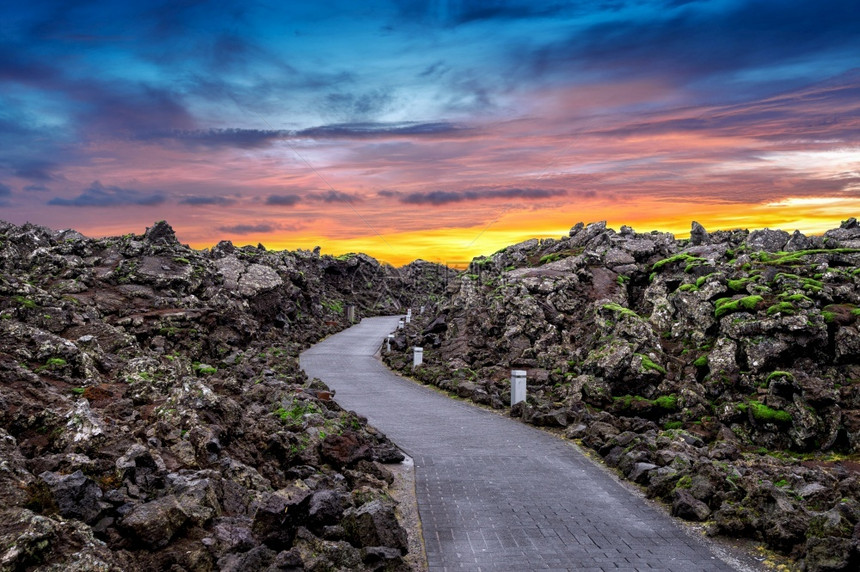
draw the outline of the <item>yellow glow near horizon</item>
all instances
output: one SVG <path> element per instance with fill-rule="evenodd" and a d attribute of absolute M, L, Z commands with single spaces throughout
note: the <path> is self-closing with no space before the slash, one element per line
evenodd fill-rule
<path fill-rule="evenodd" d="M 614 205 L 592 205 L 577 211 L 550 209 L 505 214 L 489 225 L 402 232 L 335 240 L 315 232 L 281 236 L 274 234 L 249 235 L 236 242 L 243 244 L 262 244 L 273 250 L 313 249 L 318 244 L 324 254 L 338 255 L 349 252 L 362 252 L 397 267 L 421 259 L 463 269 L 474 257 L 491 254 L 505 247 L 533 238 L 559 238 L 567 235 L 570 228 L 576 223 L 606 220 L 609 227 L 617 230 L 625 224 L 642 233 L 653 231 L 670 232 L 681 238 L 689 236 L 691 221 L 695 220 L 711 231 L 736 229 L 779 228 L 791 232 L 796 229 L 806 234 L 818 234 L 835 227 L 851 213 L 860 212 L 860 198 L 839 197 L 790 197 L 774 202 L 754 204 L 739 204 L 688 202 L 667 202 L 651 199 Z M 207 248 L 213 244 L 191 244 L 196 248 Z"/>

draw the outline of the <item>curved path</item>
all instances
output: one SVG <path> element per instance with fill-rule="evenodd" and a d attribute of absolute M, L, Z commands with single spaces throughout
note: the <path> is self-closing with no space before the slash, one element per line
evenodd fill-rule
<path fill-rule="evenodd" d="M 539 570 L 609 570 L 728 571 L 733 569 L 710 552 L 705 544 L 681 531 L 670 519 L 630 493 L 563 440 L 529 426 L 449 398 L 390 372 L 382 363 L 373 357 L 385 336 L 396 328 L 399 317 L 371 318 L 316 345 L 301 354 L 300 364 L 309 376 L 320 378 L 336 391 L 336 399 L 343 407 L 359 412 L 409 454 L 415 461 L 418 504 L 430 570 L 516 571 Z"/>

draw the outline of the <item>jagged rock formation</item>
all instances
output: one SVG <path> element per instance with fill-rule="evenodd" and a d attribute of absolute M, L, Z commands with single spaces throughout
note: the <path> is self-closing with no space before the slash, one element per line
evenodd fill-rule
<path fill-rule="evenodd" d="M 860 224 L 852 219 L 819 237 L 774 230 L 709 232 L 694 222 L 689 241 L 663 233 L 640 234 L 625 226 L 616 232 L 602 223 L 575 226 L 564 239 L 531 240 L 474 260 L 466 273 L 450 285 L 450 301 L 438 311 L 398 332 L 387 360 L 395 369 L 411 370 L 411 345 L 424 347 L 424 365 L 411 375 L 477 402 L 501 409 L 510 402 L 510 369 L 528 370 L 529 398 L 510 413 L 536 425 L 564 428 L 568 436 L 593 449 L 629 479 L 642 485 L 650 496 L 666 501 L 681 519 L 709 522 L 711 533 L 760 538 L 770 548 L 792 557 L 807 570 L 855 569 L 860 563 L 860 270 Z"/>
<path fill-rule="evenodd" d="M 405 569 L 406 540 L 387 489 L 393 477 L 384 464 L 402 460 L 400 452 L 359 415 L 341 410 L 323 383 L 307 379 L 296 363 L 300 349 L 366 315 L 395 313 L 407 305 L 428 304 L 439 295 L 448 270 L 421 261 L 397 270 L 363 255 L 321 256 L 314 252 L 267 252 L 262 246 L 238 248 L 224 241 L 210 251 L 197 251 L 179 244 L 170 225 L 161 221 L 141 234 L 92 241 L 76 232 L 0 223 L 0 570 L 383 570 Z"/>

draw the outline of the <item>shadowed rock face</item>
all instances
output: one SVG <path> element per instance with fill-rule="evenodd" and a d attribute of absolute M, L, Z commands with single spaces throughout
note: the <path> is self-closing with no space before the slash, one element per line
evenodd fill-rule
<path fill-rule="evenodd" d="M 386 360 L 395 368 L 479 403 L 502 409 L 510 403 L 510 369 L 528 370 L 528 399 L 510 411 L 527 423 L 566 429 L 569 436 L 598 451 L 607 463 L 663 501 L 682 519 L 711 521 L 711 533 L 757 537 L 773 548 L 804 562 L 807 570 L 842 569 L 860 564 L 860 348 L 860 224 L 851 219 L 820 237 L 773 230 L 709 232 L 694 222 L 690 240 L 677 240 L 668 233 L 639 234 L 625 226 L 618 233 L 602 223 L 575 226 L 565 238 L 527 241 L 473 261 L 469 269 L 449 286 L 449 301 L 432 315 L 419 316 L 395 337 Z M 424 365 L 412 373 L 411 346 L 424 347 Z"/>
<path fill-rule="evenodd" d="M 361 254 L 334 258 L 307 251 L 274 252 L 222 242 L 210 251 L 196 251 L 180 244 L 168 223 L 158 222 L 143 234 L 92 240 L 75 232 L 0 223 L 0 570 L 21 570 L 37 566 L 70 569 L 156 570 L 273 569 L 402 569 L 405 546 L 387 490 L 391 475 L 380 462 L 398 462 L 403 457 L 381 433 L 369 431 L 363 418 L 340 409 L 322 382 L 307 379 L 297 366 L 298 351 L 322 337 L 348 326 L 347 308 L 353 305 L 355 317 L 395 313 L 408 305 L 428 305 L 441 295 L 447 269 L 420 261 L 396 270 Z M 380 534 L 380 522 L 391 530 Z"/>

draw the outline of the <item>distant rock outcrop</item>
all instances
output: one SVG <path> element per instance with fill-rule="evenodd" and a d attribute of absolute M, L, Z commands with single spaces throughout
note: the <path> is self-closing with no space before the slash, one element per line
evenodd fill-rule
<path fill-rule="evenodd" d="M 436 314 L 422 317 L 397 332 L 386 361 L 414 377 L 493 408 L 505 409 L 510 401 L 510 369 L 528 371 L 528 398 L 510 411 L 527 423 L 560 428 L 600 454 L 608 464 L 646 489 L 648 495 L 665 501 L 679 518 L 709 522 L 710 533 L 754 537 L 802 563 L 805 570 L 855 569 L 860 561 L 860 224 L 853 218 L 820 237 L 769 229 L 709 232 L 694 222 L 689 241 L 664 233 L 636 233 L 627 227 L 616 233 L 604 223 L 576 224 L 563 239 L 531 240 L 474 260 L 467 271 L 449 287 L 450 300 Z M 424 365 L 412 372 L 410 346 L 424 347 Z"/>

